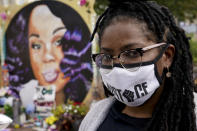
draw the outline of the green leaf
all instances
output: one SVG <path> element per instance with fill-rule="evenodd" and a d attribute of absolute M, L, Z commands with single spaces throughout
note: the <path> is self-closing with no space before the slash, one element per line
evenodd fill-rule
<path fill-rule="evenodd" d="M 151 1 L 156 1 L 158 4 L 163 5 L 169 8 L 169 9 L 176 18 L 180 21 L 188 20 L 192 21 L 197 18 L 197 0 L 153 0 Z M 108 0 L 95 0 L 94 9 L 97 14 L 97 15 L 101 15 L 107 7 L 108 3 Z"/>

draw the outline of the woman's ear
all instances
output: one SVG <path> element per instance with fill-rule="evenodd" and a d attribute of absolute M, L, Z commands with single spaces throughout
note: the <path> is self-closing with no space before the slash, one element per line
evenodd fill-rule
<path fill-rule="evenodd" d="M 172 64 L 175 53 L 175 46 L 171 44 L 170 44 L 163 55 L 163 62 L 165 65 L 163 66 L 169 68 L 171 65 Z"/>

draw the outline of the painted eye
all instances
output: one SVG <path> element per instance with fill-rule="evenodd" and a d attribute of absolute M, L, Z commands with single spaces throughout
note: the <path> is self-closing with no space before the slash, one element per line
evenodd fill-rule
<path fill-rule="evenodd" d="M 41 48 L 41 45 L 37 43 L 33 43 L 32 46 L 32 48 L 37 50 Z"/>
<path fill-rule="evenodd" d="M 56 41 L 55 40 L 54 45 L 59 46 L 61 45 L 61 39 L 60 39 Z"/>

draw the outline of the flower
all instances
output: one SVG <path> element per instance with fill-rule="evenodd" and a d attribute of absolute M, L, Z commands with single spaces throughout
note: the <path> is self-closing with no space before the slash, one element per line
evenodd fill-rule
<path fill-rule="evenodd" d="M 3 13 L 0 13 L 0 15 L 1 19 L 5 21 L 7 19 L 7 15 L 4 11 Z"/>
<path fill-rule="evenodd" d="M 51 117 L 47 117 L 45 120 L 46 123 L 50 125 L 51 125 L 59 119 L 55 116 L 49 116 Z"/>
<path fill-rule="evenodd" d="M 88 2 L 85 0 L 80 0 L 80 6 L 82 6 L 86 4 Z"/>
<path fill-rule="evenodd" d="M 47 117 L 45 120 L 45 121 L 48 125 L 48 129 L 52 131 L 51 126 L 56 125 L 56 130 L 71 130 L 76 124 L 77 122 L 79 125 L 78 121 L 82 120 L 86 113 L 87 113 L 88 109 L 86 106 L 78 102 L 75 102 L 71 100 L 68 100 L 66 104 L 57 106 L 53 111 L 52 109 L 53 116 Z"/>
<path fill-rule="evenodd" d="M 63 115 L 65 111 L 64 106 L 60 105 L 55 108 L 57 109 L 52 110 L 53 115 L 57 117 L 59 117 Z"/>
<path fill-rule="evenodd" d="M 18 129 L 19 127 L 20 129 L 20 125 L 18 124 L 14 124 L 14 128 Z"/>
<path fill-rule="evenodd" d="M 56 131 L 56 127 L 57 129 L 56 124 L 55 126 L 54 124 L 50 126 L 49 130 L 52 131 Z"/>
<path fill-rule="evenodd" d="M 80 102 L 74 102 L 73 105 L 80 105 L 82 103 Z"/>

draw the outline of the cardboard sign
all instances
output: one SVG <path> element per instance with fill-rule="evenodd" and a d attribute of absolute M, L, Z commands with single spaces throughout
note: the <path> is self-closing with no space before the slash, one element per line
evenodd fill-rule
<path fill-rule="evenodd" d="M 51 86 L 37 86 L 36 89 L 36 93 L 34 97 L 34 102 L 36 106 L 36 111 L 41 112 L 46 112 L 51 110 L 55 104 L 55 97 L 56 87 L 53 85 L 49 85 Z"/>

